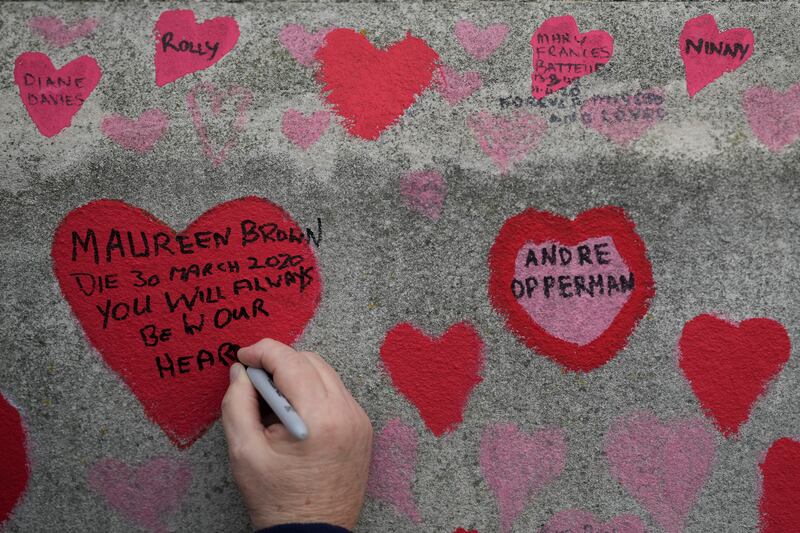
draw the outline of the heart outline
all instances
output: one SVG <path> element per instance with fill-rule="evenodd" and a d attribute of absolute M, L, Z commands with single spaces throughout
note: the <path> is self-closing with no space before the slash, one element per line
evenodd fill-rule
<path fill-rule="evenodd" d="M 238 141 L 238 136 L 244 128 L 247 122 L 246 114 L 254 98 L 252 91 L 244 87 L 236 86 L 229 86 L 226 91 L 222 92 L 214 85 L 209 82 L 201 82 L 193 87 L 186 95 L 186 105 L 190 112 L 192 120 L 200 140 L 204 155 L 211 161 L 213 167 L 217 167 L 226 160 L 230 152 L 236 145 Z M 231 135 L 216 153 L 210 141 L 196 97 L 197 92 L 202 91 L 212 95 L 212 103 L 211 110 L 216 116 L 221 112 L 223 97 L 240 97 L 237 114 L 233 123 Z"/>

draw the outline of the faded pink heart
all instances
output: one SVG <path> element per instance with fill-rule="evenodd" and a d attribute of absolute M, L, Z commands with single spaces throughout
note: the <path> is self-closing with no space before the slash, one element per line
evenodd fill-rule
<path fill-rule="evenodd" d="M 104 135 L 126 149 L 144 153 L 150 151 L 158 140 L 162 137 L 169 124 L 169 116 L 159 109 L 147 109 L 138 118 L 132 119 L 117 114 L 105 117 L 101 123 L 101 130 Z"/>
<path fill-rule="evenodd" d="M 634 515 L 629 514 L 617 516 L 607 522 L 603 523 L 593 514 L 584 510 L 571 509 L 561 511 L 551 518 L 539 533 L 552 533 L 573 532 L 577 533 L 590 532 L 603 533 L 607 532 L 622 533 L 645 533 L 645 527 L 640 518 Z"/>
<path fill-rule="evenodd" d="M 773 151 L 780 151 L 797 140 L 800 136 L 800 83 L 796 83 L 785 92 L 778 91 L 767 86 L 756 86 L 745 91 L 742 101 L 742 106 L 753 133 L 763 144 Z"/>
<path fill-rule="evenodd" d="M 435 171 L 419 171 L 408 173 L 400 179 L 400 190 L 408 208 L 418 212 L 432 220 L 438 220 L 441 214 L 446 194 L 447 186 L 445 179 L 441 174 Z"/>
<path fill-rule="evenodd" d="M 564 430 L 560 428 L 548 428 L 532 434 L 523 433 L 513 424 L 493 424 L 486 427 L 481 438 L 479 464 L 487 484 L 497 499 L 500 518 L 500 532 L 510 532 L 514 522 L 524 508 L 527 501 L 536 497 L 549 484 L 559 477 L 565 466 L 567 449 Z"/>
<path fill-rule="evenodd" d="M 417 463 L 418 438 L 416 430 L 412 427 L 403 423 L 398 417 L 389 421 L 383 429 L 376 437 L 373 444 L 373 449 L 366 494 L 375 499 L 389 504 L 416 523 L 421 523 L 421 517 L 411 491 L 414 476 Z"/>
<path fill-rule="evenodd" d="M 313 33 L 306 30 L 302 25 L 294 24 L 289 24 L 282 29 L 279 35 L 279 39 L 289 52 L 296 59 L 298 63 L 307 67 L 313 67 L 316 61 L 315 54 L 324 43 L 325 37 L 332 28 L 325 28 Z"/>
<path fill-rule="evenodd" d="M 686 520 L 710 474 L 716 448 L 715 435 L 703 418 L 695 417 L 662 422 L 651 412 L 636 412 L 614 421 L 605 439 L 605 451 L 610 464 L 610 472 L 653 517 L 658 524 L 668 533 L 681 533 L 684 529 Z"/>
<path fill-rule="evenodd" d="M 205 156 L 211 161 L 213 166 L 216 167 L 226 160 L 230 152 L 236 145 L 239 133 L 243 130 L 247 120 L 246 113 L 253 101 L 253 93 L 247 88 L 232 86 L 225 90 L 219 90 L 212 83 L 202 82 L 193 87 L 186 95 L 186 104 L 199 137 Z M 204 117 L 197 99 L 197 94 L 202 91 L 211 97 L 211 108 L 212 118 L 220 115 L 224 101 L 229 98 L 238 98 L 239 101 L 228 138 L 222 142 L 220 148 L 216 148 L 209 137 L 206 121 L 209 116 Z"/>
<path fill-rule="evenodd" d="M 468 117 L 467 124 L 485 154 L 491 158 L 502 174 L 507 174 L 515 163 L 522 161 L 527 155 L 530 150 L 536 146 L 548 128 L 547 122 L 541 117 L 532 113 L 519 110 L 508 116 L 493 115 L 486 111 L 481 111 Z"/>
<path fill-rule="evenodd" d="M 488 26 L 484 29 L 480 28 L 470 21 L 466 20 L 459 20 L 454 27 L 454 34 L 467 53 L 475 59 L 480 60 L 485 60 L 503 43 L 509 31 L 509 27 L 505 24 L 495 24 Z"/>
<path fill-rule="evenodd" d="M 75 21 L 72 25 L 68 25 L 61 19 L 57 17 L 33 17 L 28 23 L 30 29 L 34 32 L 40 35 L 51 44 L 57 47 L 62 48 L 67 46 L 79 39 L 87 36 L 94 32 L 101 22 L 93 17 Z"/>
<path fill-rule="evenodd" d="M 330 118 L 330 112 L 322 110 L 317 111 L 308 116 L 295 109 L 289 109 L 283 114 L 281 126 L 283 134 L 293 143 L 302 149 L 306 150 L 316 143 L 329 126 Z"/>
<path fill-rule="evenodd" d="M 448 103 L 452 106 L 457 104 L 464 99 L 472 95 L 482 84 L 480 73 L 476 71 L 469 71 L 461 74 L 451 67 L 443 64 L 434 71 L 433 82 L 436 89 Z"/>
<path fill-rule="evenodd" d="M 584 125 L 595 130 L 620 145 L 626 145 L 640 138 L 652 127 L 665 117 L 666 112 L 662 105 L 665 96 L 661 89 L 651 89 L 634 95 L 601 97 L 594 97 L 586 101 L 581 107 L 581 115 Z"/>
<path fill-rule="evenodd" d="M 141 528 L 160 533 L 169 531 L 165 519 L 178 509 L 179 504 L 186 494 L 191 483 L 192 473 L 188 463 L 168 457 L 159 457 L 150 460 L 139 466 L 131 466 L 121 461 L 110 458 L 102 459 L 91 466 L 87 476 L 89 487 L 105 499 L 111 507 L 121 515 Z"/>

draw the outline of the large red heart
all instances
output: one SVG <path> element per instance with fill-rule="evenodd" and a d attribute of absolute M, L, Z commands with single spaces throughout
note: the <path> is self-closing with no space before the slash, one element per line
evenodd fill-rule
<path fill-rule="evenodd" d="M 783 533 L 800 531 L 800 442 L 787 438 L 781 438 L 771 445 L 760 467 L 762 478 L 762 488 L 759 508 L 761 517 L 760 533 Z"/>
<path fill-rule="evenodd" d="M 687 21 L 679 37 L 680 53 L 685 66 L 687 91 L 691 97 L 725 73 L 734 71 L 747 61 L 752 54 L 754 45 L 754 36 L 749 28 L 734 28 L 721 33 L 712 14 L 706 14 Z"/>
<path fill-rule="evenodd" d="M 495 309 L 505 317 L 507 326 L 525 341 L 527 345 L 574 371 L 589 371 L 606 363 L 623 347 L 636 324 L 646 313 L 655 290 L 651 268 L 643 241 L 636 232 L 634 224 L 621 208 L 607 206 L 583 212 L 573 221 L 550 213 L 529 209 L 509 219 L 501 229 L 489 253 L 489 295 Z"/>
<path fill-rule="evenodd" d="M 326 34 L 324 46 L 317 51 L 316 58 L 321 64 L 318 74 L 326 99 L 345 120 L 345 127 L 351 134 L 367 140 L 377 140 L 382 132 L 397 120 L 425 89 L 431 84 L 435 66 L 439 56 L 425 41 L 408 33 L 406 37 L 385 50 L 376 49 L 363 35 L 351 29 L 335 29 Z"/>
<path fill-rule="evenodd" d="M 315 256 L 310 245 L 321 238 L 321 229 L 302 231 L 285 210 L 263 198 L 247 197 L 220 204 L 199 217 L 179 234 L 150 214 L 118 200 L 98 200 L 69 212 L 55 232 L 52 249 L 53 267 L 63 293 L 93 346 L 140 400 L 147 415 L 160 426 L 178 447 L 188 447 L 219 417 L 221 400 L 228 384 L 227 368 L 236 358 L 236 349 L 268 336 L 289 344 L 296 340 L 316 311 L 322 289 Z"/>
<path fill-rule="evenodd" d="M 197 24 L 193 10 L 169 10 L 161 14 L 154 28 L 154 34 L 156 41 L 155 62 L 156 82 L 159 87 L 163 86 L 193 72 L 211 67 L 235 47 L 240 34 L 238 23 L 231 17 L 219 17 Z"/>
<path fill-rule="evenodd" d="M 381 348 L 380 355 L 396 389 L 415 405 L 428 428 L 438 437 L 455 429 L 462 420 L 462 414 L 472 389 L 482 380 L 480 373 L 483 363 L 483 342 L 471 323 L 463 322 L 451 326 L 439 339 L 433 339 L 407 322 L 399 324 L 388 332 Z"/>
<path fill-rule="evenodd" d="M 43 136 L 52 137 L 72 124 L 72 117 L 78 112 L 101 78 L 101 70 L 94 58 L 85 55 L 74 60 L 57 70 L 47 55 L 37 52 L 25 52 L 16 58 L 14 72 L 14 78 L 19 90 L 20 97 L 29 115 Z"/>
<path fill-rule="evenodd" d="M 763 394 L 769 382 L 778 374 L 790 357 L 790 339 L 782 325 L 774 320 L 763 318 L 748 319 L 737 325 L 705 313 L 687 322 L 683 329 L 679 344 L 679 364 L 703 408 L 714 420 L 724 435 L 729 436 L 738 433 L 739 428 L 749 417 L 751 409 L 758 397 Z"/>
<path fill-rule="evenodd" d="M 0 459 L 0 518 L 0 526 L 8 518 L 24 492 L 28 482 L 29 474 L 29 466 L 26 449 L 26 436 L 19 413 L 16 408 L 12 405 L 0 393 L 0 450 L 2 450 L 2 459 Z"/>

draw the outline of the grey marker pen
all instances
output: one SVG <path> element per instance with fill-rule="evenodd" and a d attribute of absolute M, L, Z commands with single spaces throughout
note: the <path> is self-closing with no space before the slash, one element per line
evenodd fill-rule
<path fill-rule="evenodd" d="M 246 371 L 251 382 L 292 436 L 299 440 L 305 440 L 308 436 L 308 430 L 306 425 L 285 397 L 278 391 L 269 375 L 262 368 L 257 368 L 247 367 Z"/>

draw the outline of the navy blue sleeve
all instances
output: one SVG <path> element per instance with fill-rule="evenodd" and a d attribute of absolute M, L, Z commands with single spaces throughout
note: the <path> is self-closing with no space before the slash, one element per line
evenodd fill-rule
<path fill-rule="evenodd" d="M 342 527 L 318 523 L 316 524 L 287 524 L 279 525 L 257 531 L 256 533 L 351 533 L 350 531 Z"/>

